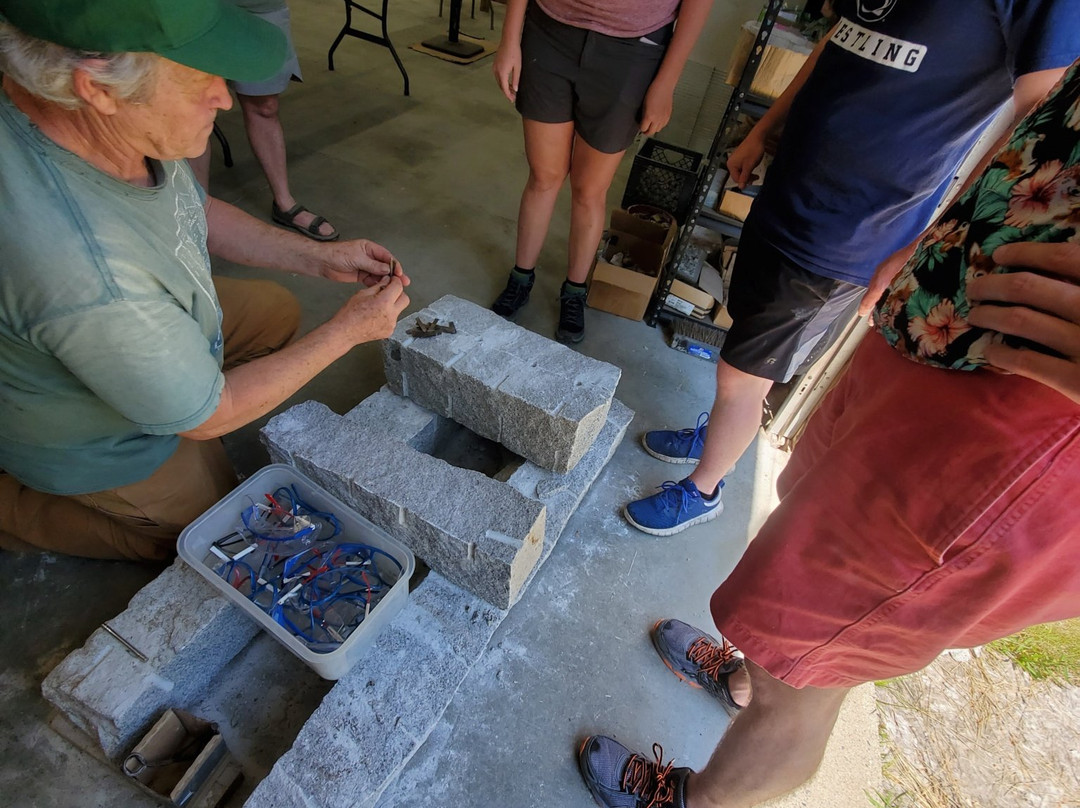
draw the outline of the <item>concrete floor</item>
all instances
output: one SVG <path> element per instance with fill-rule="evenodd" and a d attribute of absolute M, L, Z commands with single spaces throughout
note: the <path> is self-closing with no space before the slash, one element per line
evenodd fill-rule
<path fill-rule="evenodd" d="M 667 348 L 662 331 L 590 309 L 584 352 L 624 370 L 617 396 L 638 413 L 626 440 L 587 497 L 543 571 L 500 628 L 431 737 L 383 800 L 385 808 L 427 805 L 494 806 L 592 805 L 573 764 L 577 741 L 585 734 L 604 731 L 645 752 L 655 740 L 681 765 L 702 766 L 727 723 L 723 713 L 708 697 L 679 683 L 657 660 L 646 635 L 654 620 L 671 615 L 708 627 L 708 597 L 733 565 L 771 501 L 776 455 L 764 445 L 749 451 L 727 483 L 723 517 L 667 540 L 630 530 L 618 514 L 623 504 L 685 470 L 650 459 L 636 440 L 648 428 L 689 426 L 713 396 L 713 365 Z M 412 96 L 403 97 L 400 76 L 386 50 L 352 38 L 341 43 L 334 73 L 326 71 L 325 52 L 342 22 L 339 3 L 292 0 L 294 32 L 306 81 L 289 89 L 282 104 L 294 196 L 350 236 L 371 238 L 391 248 L 412 278 L 410 312 L 449 292 L 487 305 L 500 290 L 512 261 L 517 203 L 526 174 L 519 119 L 491 80 L 491 58 L 463 67 L 408 50 L 408 45 L 446 30 L 434 0 L 397 0 L 391 7 L 391 34 L 412 80 Z M 154 804 L 107 767 L 54 732 L 39 687 L 44 675 L 161 570 L 153 566 L 5 553 L 0 555 L 3 663 L 0 684 L 0 806 L 138 806 Z M 263 635 L 222 673 L 197 713 L 216 720 L 244 764 L 247 782 L 229 805 L 239 805 L 290 742 L 329 686 Z M 792 805 L 866 805 L 862 788 L 875 787 L 876 726 L 864 694 L 856 705 L 836 759 L 851 772 L 848 785 L 830 773 L 826 798 L 802 795 Z M 383 384 L 380 349 L 362 345 L 321 375 L 284 406 L 315 398 L 342 414 Z M 220 116 L 237 164 L 226 170 L 216 145 L 211 191 L 267 220 L 271 196 L 246 143 L 238 110 Z M 569 199 L 563 194 L 543 256 L 536 288 L 519 324 L 548 336 L 555 330 L 558 286 L 564 274 Z M 299 277 L 277 277 L 303 300 L 307 328 L 327 318 L 351 293 L 345 286 Z M 226 443 L 239 470 L 249 474 L 268 461 L 256 435 L 261 421 L 231 437 Z M 467 20 L 464 31 L 493 38 L 484 15 Z M 221 274 L 258 278 L 268 273 L 216 263 Z M 626 159 L 609 200 L 617 205 L 631 161 Z"/>

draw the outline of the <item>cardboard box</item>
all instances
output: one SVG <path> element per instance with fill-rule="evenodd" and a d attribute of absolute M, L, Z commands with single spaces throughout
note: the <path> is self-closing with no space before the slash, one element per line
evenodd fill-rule
<path fill-rule="evenodd" d="M 740 221 L 745 221 L 749 213 L 754 197 L 750 195 L 742 193 L 736 190 L 725 190 L 720 202 L 717 207 L 718 212 Z"/>
<path fill-rule="evenodd" d="M 688 316 L 703 320 L 708 318 L 715 303 L 712 296 L 693 286 L 676 279 L 672 283 L 670 290 L 665 299 L 665 305 Z"/>
<path fill-rule="evenodd" d="M 716 302 L 722 303 L 726 298 L 726 291 L 723 278 L 720 271 L 709 264 L 705 264 L 702 269 L 698 282 L 699 288 L 713 297 Z"/>
<path fill-rule="evenodd" d="M 691 303 L 693 308 L 701 310 L 711 311 L 716 302 L 714 297 L 698 288 L 676 279 L 672 283 L 670 293 Z"/>
<path fill-rule="evenodd" d="M 664 226 L 635 217 L 621 209 L 614 209 L 611 213 L 608 241 L 596 261 L 590 273 L 587 302 L 590 307 L 635 320 L 642 320 L 657 284 L 660 272 L 664 266 L 677 232 L 675 224 Z M 641 271 L 612 264 L 611 259 L 618 253 L 626 254 Z"/>
<path fill-rule="evenodd" d="M 226 798 L 241 775 L 240 766 L 229 752 L 215 725 L 182 710 L 168 709 L 122 763 L 122 771 L 137 783 L 143 792 L 159 798 L 166 805 L 188 808 L 215 808 Z"/>
<path fill-rule="evenodd" d="M 644 241 L 659 244 L 663 247 L 665 260 L 677 236 L 677 226 L 674 222 L 666 226 L 637 217 L 620 208 L 611 210 L 609 231 L 621 233 L 634 236 Z"/>
<path fill-rule="evenodd" d="M 710 319 L 713 324 L 724 329 L 730 329 L 733 324 L 733 320 L 728 312 L 724 303 L 718 301 L 714 308 Z"/>
<path fill-rule="evenodd" d="M 728 275 L 733 267 L 738 248 L 736 244 L 730 244 L 724 246 L 722 251 L 721 266 L 724 276 Z"/>
<path fill-rule="evenodd" d="M 750 89 L 750 94 L 774 101 L 781 95 L 802 67 L 813 48 L 813 44 L 798 32 L 777 25 L 773 30 L 765 47 L 757 70 L 753 78 Z M 750 53 L 755 43 L 760 24 L 755 20 L 743 25 L 730 61 L 726 83 L 732 86 L 737 86 Z"/>

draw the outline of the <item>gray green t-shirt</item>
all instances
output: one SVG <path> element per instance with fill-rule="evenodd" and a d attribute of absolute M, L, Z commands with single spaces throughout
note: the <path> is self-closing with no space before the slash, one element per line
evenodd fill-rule
<path fill-rule="evenodd" d="M 177 434 L 202 424 L 217 408 L 223 388 L 221 314 L 210 273 L 203 195 L 185 162 L 153 163 L 156 187 L 139 188 L 115 179 L 50 141 L 0 92 L 0 301 L 0 467 L 34 489 L 59 494 L 89 493 L 129 484 L 149 477 L 176 449 Z"/>

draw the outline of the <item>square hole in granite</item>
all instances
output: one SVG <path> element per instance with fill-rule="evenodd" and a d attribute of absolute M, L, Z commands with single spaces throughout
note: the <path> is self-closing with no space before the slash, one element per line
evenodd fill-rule
<path fill-rule="evenodd" d="M 525 460 L 493 440 L 482 437 L 463 426 L 447 419 L 439 419 L 441 422 L 433 439 L 426 441 L 426 445 L 414 447 L 427 454 L 459 468 L 475 471 L 493 479 L 506 481 Z"/>

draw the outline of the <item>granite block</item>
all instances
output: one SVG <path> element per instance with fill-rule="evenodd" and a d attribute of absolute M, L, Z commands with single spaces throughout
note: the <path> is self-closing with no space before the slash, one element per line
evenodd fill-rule
<path fill-rule="evenodd" d="M 275 417 L 263 430 L 264 440 L 273 458 L 288 458 L 299 470 L 406 545 L 432 569 L 503 609 L 513 603 L 542 550 L 546 523 L 544 506 L 536 499 L 477 472 L 456 467 L 411 447 L 408 441 L 430 429 L 437 416 L 429 413 L 426 421 L 413 415 L 403 419 L 415 429 L 414 436 L 395 428 L 385 428 L 380 416 L 395 405 L 385 399 L 391 393 L 377 393 L 343 418 L 322 406 L 301 405 L 287 412 L 281 430 Z M 308 429 L 296 427 L 306 421 Z"/>
<path fill-rule="evenodd" d="M 537 465 L 559 472 L 569 471 L 580 461 L 602 428 L 621 373 L 618 368 L 583 355 L 504 320 L 488 310 L 453 296 L 444 296 L 413 317 L 403 319 L 385 345 L 384 354 L 388 385 L 392 391 L 499 443 Z M 417 320 L 454 321 L 458 333 L 415 339 L 406 333 Z"/>
<path fill-rule="evenodd" d="M 371 652 L 337 683 L 300 732 L 292 748 L 278 762 L 245 803 L 245 808 L 347 808 L 372 806 L 437 723 L 463 679 L 483 651 L 505 614 L 432 572 L 411 594 L 410 602 L 379 637 Z"/>
<path fill-rule="evenodd" d="M 103 630 L 94 631 L 83 647 L 71 653 L 43 680 L 42 694 L 82 730 L 98 740 L 106 755 L 115 759 L 126 753 L 167 707 L 182 708 L 195 701 L 218 671 L 244 648 L 257 632 L 259 626 L 218 594 L 200 575 L 178 559 L 165 572 L 134 595 L 126 610 L 108 623 L 149 659 L 143 663 Z"/>
<path fill-rule="evenodd" d="M 409 603 L 377 640 L 373 651 L 336 684 L 321 706 L 302 729 L 292 749 L 278 763 L 245 804 L 245 808 L 372 808 L 434 729 L 468 671 L 482 653 L 507 613 L 432 572 L 411 593 Z M 539 561 L 522 585 L 522 590 L 551 551 L 574 510 L 616 449 L 634 413 L 614 399 L 602 430 L 573 471 L 561 475 L 526 462 L 514 469 L 504 486 L 545 504 L 545 535 Z M 412 479 L 422 489 L 416 456 L 369 448 L 368 464 L 382 466 L 382 481 Z M 379 423 L 375 415 L 400 406 L 398 397 L 380 391 L 343 418 L 355 424 Z M 494 529 L 481 537 L 474 552 L 505 556 L 517 541 Z M 415 491 L 403 490 L 393 500 L 406 516 L 405 532 L 416 535 L 435 529 L 429 524 L 409 521 Z M 405 444 L 433 428 L 434 414 L 425 422 L 422 409 L 410 402 L 417 412 L 403 416 L 417 432 L 412 438 L 386 427 Z M 300 441 L 297 435 L 285 438 L 270 422 L 271 442 L 289 444 Z M 454 495 L 452 489 L 429 489 L 428 496 Z M 472 504 L 476 492 L 465 488 L 460 501 Z M 325 766 L 326 754 L 332 754 L 337 765 Z M 367 445 L 373 448 L 375 437 L 367 436 Z"/>

